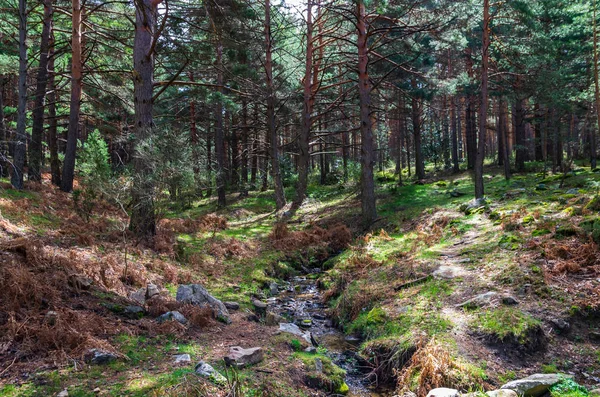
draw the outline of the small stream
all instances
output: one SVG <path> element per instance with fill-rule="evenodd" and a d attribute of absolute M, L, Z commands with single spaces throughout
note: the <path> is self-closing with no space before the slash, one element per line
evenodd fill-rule
<path fill-rule="evenodd" d="M 327 349 L 327 354 L 334 363 L 346 371 L 346 382 L 350 390 L 347 396 L 352 397 L 388 397 L 393 395 L 392 391 L 377 390 L 370 388 L 365 376 L 364 370 L 356 359 L 356 352 L 360 341 L 345 337 L 343 333 L 331 325 L 332 321 L 327 315 L 325 308 L 322 302 L 322 297 L 314 279 L 303 277 L 294 277 L 284 289 L 275 297 L 269 299 L 270 306 L 282 315 L 294 319 L 298 324 L 305 320 L 311 320 L 311 325 L 307 330 L 318 340 L 319 345 Z"/>

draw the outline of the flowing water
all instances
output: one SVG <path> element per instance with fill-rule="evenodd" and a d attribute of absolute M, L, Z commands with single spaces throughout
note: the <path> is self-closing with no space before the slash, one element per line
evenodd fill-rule
<path fill-rule="evenodd" d="M 390 391 L 377 390 L 370 387 L 364 371 L 369 371 L 361 364 L 356 352 L 359 341 L 346 338 L 344 334 L 332 326 L 331 319 L 327 316 L 320 292 L 317 287 L 316 280 L 305 277 L 294 277 L 290 282 L 286 289 L 275 298 L 271 298 L 271 306 L 281 314 L 287 315 L 297 321 L 309 319 L 313 322 L 308 331 L 318 340 L 319 345 L 327 349 L 327 354 L 334 363 L 346 371 L 346 382 L 350 390 L 347 396 L 352 397 L 388 397 L 394 394 Z"/>

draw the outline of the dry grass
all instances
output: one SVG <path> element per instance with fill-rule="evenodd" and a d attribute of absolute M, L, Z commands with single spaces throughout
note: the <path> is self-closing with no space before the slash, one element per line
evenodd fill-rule
<path fill-rule="evenodd" d="M 435 388 L 442 387 L 450 387 L 462 390 L 473 390 L 481 388 L 488 385 L 482 384 L 482 379 L 473 373 L 472 368 L 452 356 L 439 340 L 432 339 L 428 341 L 421 340 L 417 344 L 417 349 L 407 366 L 398 372 L 398 394 L 402 394 L 409 391 L 415 392 L 419 397 L 426 396 L 429 391 Z"/>
<path fill-rule="evenodd" d="M 577 238 L 569 238 L 571 239 L 558 241 L 554 240 L 547 240 L 541 245 L 545 256 L 549 263 L 548 270 L 550 274 L 556 276 L 566 274 L 576 274 L 595 275 L 600 274 L 600 252 L 597 244 L 591 240 L 583 241 Z"/>
<path fill-rule="evenodd" d="M 290 231 L 286 223 L 281 222 L 275 224 L 269 238 L 275 248 L 286 251 L 293 251 L 310 247 L 321 246 L 325 246 L 334 252 L 340 251 L 348 246 L 352 240 L 352 234 L 346 225 L 340 224 L 332 225 L 328 230 L 315 225 L 308 229 L 300 231 Z"/>

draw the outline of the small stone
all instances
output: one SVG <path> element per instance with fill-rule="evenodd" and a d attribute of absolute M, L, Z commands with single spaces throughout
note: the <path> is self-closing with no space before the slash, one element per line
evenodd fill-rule
<path fill-rule="evenodd" d="M 102 365 L 110 363 L 117 360 L 117 356 L 112 353 L 104 351 L 97 349 L 91 349 L 85 354 L 84 359 L 86 363 L 97 365 Z"/>
<path fill-rule="evenodd" d="M 290 323 L 280 323 L 279 326 L 279 330 L 282 332 L 289 333 L 293 335 L 301 337 L 307 341 L 309 343 L 313 344 L 310 332 L 306 332 L 301 330 L 296 324 Z"/>
<path fill-rule="evenodd" d="M 263 351 L 261 347 L 257 347 L 245 349 L 239 346 L 230 347 L 230 351 L 228 355 L 224 357 L 226 365 L 230 366 L 234 366 L 238 368 L 242 368 L 251 365 L 257 364 L 263 360 Z"/>
<path fill-rule="evenodd" d="M 270 326 L 277 326 L 278 324 L 287 321 L 282 316 L 272 312 L 267 312 L 267 313 L 265 317 L 265 325 Z"/>
<path fill-rule="evenodd" d="M 311 346 L 304 349 L 304 352 L 308 353 L 313 354 L 317 352 L 317 349 L 313 346 Z"/>
<path fill-rule="evenodd" d="M 251 314 L 247 316 L 246 320 L 250 322 L 258 322 L 260 321 L 259 317 L 254 314 Z"/>
<path fill-rule="evenodd" d="M 499 390 L 495 390 L 486 392 L 486 394 L 490 397 L 518 397 L 517 393 L 515 391 L 507 389 L 501 389 Z"/>
<path fill-rule="evenodd" d="M 461 307 L 467 309 L 473 309 L 482 307 L 488 305 L 491 301 L 497 294 L 496 292 L 490 291 L 483 294 L 478 295 L 456 306 Z"/>
<path fill-rule="evenodd" d="M 53 326 L 56 324 L 58 317 L 58 313 L 54 311 L 48 311 L 44 317 L 44 322 L 47 324 L 51 326 Z"/>
<path fill-rule="evenodd" d="M 459 397 L 460 395 L 459 391 L 455 389 L 447 388 L 436 388 L 432 390 L 427 394 L 427 397 Z"/>
<path fill-rule="evenodd" d="M 540 191 L 544 191 L 549 189 L 547 187 L 544 183 L 540 183 L 536 186 L 536 190 Z"/>
<path fill-rule="evenodd" d="M 68 391 L 69 390 L 65 389 L 63 390 L 56 395 L 56 397 L 68 397 L 69 395 Z"/>
<path fill-rule="evenodd" d="M 568 190 L 567 189 L 566 194 L 579 194 L 579 190 L 576 188 L 572 188 Z"/>
<path fill-rule="evenodd" d="M 136 291 L 130 294 L 129 297 L 132 301 L 141 305 L 144 305 L 146 300 L 145 295 L 146 297 L 146 288 L 141 288 Z"/>
<path fill-rule="evenodd" d="M 554 318 L 556 319 L 550 319 L 550 323 L 552 324 L 554 328 L 562 333 L 567 333 L 570 329 L 570 323 L 564 320 L 559 318 Z"/>
<path fill-rule="evenodd" d="M 97 386 L 94 390 L 93 388 L 93 392 L 97 394 L 101 392 L 101 389 L 98 387 Z"/>
<path fill-rule="evenodd" d="M 269 291 L 272 297 L 273 296 L 277 296 L 279 293 L 279 288 L 277 283 L 273 282 L 269 284 Z"/>
<path fill-rule="evenodd" d="M 327 319 L 327 316 L 323 314 L 318 313 L 314 313 L 312 316 L 315 320 L 319 320 L 323 321 Z"/>
<path fill-rule="evenodd" d="M 255 312 L 260 316 L 264 316 L 266 313 L 266 309 L 267 311 L 268 304 L 262 301 L 255 299 L 254 300 L 253 298 L 252 303 L 255 309 Z"/>
<path fill-rule="evenodd" d="M 358 344 L 361 342 L 361 338 L 355 335 L 349 335 L 344 338 L 344 340 L 347 342 L 351 344 Z"/>
<path fill-rule="evenodd" d="M 298 321 L 298 325 L 302 328 L 307 329 L 311 327 L 312 325 L 312 320 L 310 319 L 302 319 Z"/>
<path fill-rule="evenodd" d="M 600 389 L 596 388 L 598 389 L 593 389 L 589 391 L 589 396 L 592 397 L 599 397 L 600 395 Z"/>
<path fill-rule="evenodd" d="M 153 298 L 152 297 L 160 294 L 160 292 L 158 288 L 155 284 L 151 283 L 150 283 L 147 285 L 145 297 L 147 299 Z"/>
<path fill-rule="evenodd" d="M 187 323 L 187 319 L 180 312 L 176 311 L 170 311 L 156 318 L 157 323 L 162 323 L 166 321 L 172 321 L 174 320 L 179 322 L 180 323 L 185 325 Z"/>
<path fill-rule="evenodd" d="M 319 358 L 315 358 L 314 362 L 315 364 L 315 369 L 317 373 L 322 373 L 323 371 L 323 363 L 321 359 Z"/>
<path fill-rule="evenodd" d="M 519 301 L 515 298 L 514 297 L 509 295 L 505 295 L 504 297 L 503 295 L 501 302 L 505 305 L 515 305 L 519 304 Z M 506 397 L 504 396 L 498 396 L 501 397 Z"/>
<path fill-rule="evenodd" d="M 175 359 L 175 364 L 186 364 L 191 362 L 191 358 L 189 354 L 179 354 L 174 357 Z"/>
<path fill-rule="evenodd" d="M 213 368 L 211 365 L 201 360 L 195 367 L 195 373 L 199 375 L 212 381 L 217 384 L 225 384 L 227 381 L 227 379 Z"/>
<path fill-rule="evenodd" d="M 229 302 L 223 302 L 223 303 L 228 310 L 239 310 L 240 308 L 240 304 L 237 302 L 227 301 Z"/>
<path fill-rule="evenodd" d="M 139 319 L 144 316 L 145 312 L 144 308 L 140 306 L 132 305 L 124 307 L 123 315 L 131 319 Z"/>

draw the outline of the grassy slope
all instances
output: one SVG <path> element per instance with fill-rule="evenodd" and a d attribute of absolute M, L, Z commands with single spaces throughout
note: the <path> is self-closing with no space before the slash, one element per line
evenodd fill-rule
<path fill-rule="evenodd" d="M 530 175 L 505 182 L 501 176 L 490 176 L 486 183 L 490 210 L 466 216 L 457 209 L 468 200 L 473 186 L 467 175 L 442 179 L 435 183 L 397 187 L 382 173 L 378 195 L 380 220 L 366 236 L 355 230 L 357 238 L 351 248 L 324 264 L 328 271 L 321 279 L 333 316 L 347 332 L 364 336 L 363 354 L 370 358 L 384 351 L 416 353 L 401 374 L 403 385 L 421 392 L 439 382 L 468 389 L 504 382 L 519 375 L 542 370 L 582 371 L 591 374 L 600 366 L 590 334 L 595 328 L 595 259 L 581 249 L 588 238 L 595 212 L 584 208 L 594 194 L 600 175 L 581 168 L 558 190 L 559 176 Z M 122 238 L 126 221 L 115 208 L 101 207 L 88 225 L 74 216 L 69 198 L 47 186 L 39 191 L 0 190 L 3 242 L 21 236 L 38 241 L 46 248 L 56 248 L 68 258 L 78 257 L 73 270 L 97 281 L 91 292 L 62 291 L 55 304 L 101 317 L 112 331 L 90 333 L 91 340 L 105 342 L 127 358 L 104 368 L 75 365 L 73 359 L 80 359 L 81 349 L 68 345 L 36 352 L 16 343 L 8 346 L 24 353 L 0 378 L 0 396 L 50 395 L 68 387 L 70 395 L 92 395 L 97 386 L 107 395 L 218 395 L 228 389 L 197 379 L 188 368 L 175 368 L 171 361 L 176 352 L 189 352 L 194 360 L 205 359 L 221 369 L 220 359 L 228 342 L 259 343 L 268 350 L 263 370 L 297 374 L 283 377 L 248 369 L 239 374 L 247 395 L 309 395 L 301 377 L 307 362 L 297 356 L 286 337 L 274 335 L 273 328 L 245 321 L 243 313 L 236 314 L 231 327 L 215 324 L 183 330 L 155 329 L 152 319 L 128 321 L 106 309 L 107 304 L 121 304 L 128 293 L 152 280 L 173 295 L 178 283 L 199 281 L 221 300 L 236 300 L 249 309 L 251 296 L 262 296 L 269 282 L 283 278 L 322 258 L 322 246 L 285 252 L 270 245 L 268 236 L 276 219 L 269 192 L 253 192 L 248 199 L 233 201 L 227 209 L 217 210 L 214 201 L 202 200 L 185 212 L 171 210 L 166 218 L 194 220 L 212 212 L 228 218 L 228 229 L 181 230 L 173 235 L 164 231 L 162 253 L 136 247 Z M 360 209 L 351 190 L 329 187 L 313 189 L 312 197 L 289 224 L 298 230 L 311 223 L 329 226 L 340 221 L 356 226 Z M 515 306 L 493 305 L 467 310 L 454 306 L 475 294 L 489 291 L 513 295 L 521 302 Z M 451 279 L 428 279 L 409 287 L 403 284 L 430 274 L 440 266 L 452 267 L 458 276 Z M 35 302 L 16 311 L 17 322 L 33 315 L 41 318 L 47 309 Z M 531 344 L 537 340 L 534 330 L 541 327 L 548 336 L 548 349 L 533 352 Z M 549 320 L 560 318 L 571 323 L 571 332 L 561 336 Z M 10 365 L 15 355 L 0 343 L 0 369 Z M 432 357 L 438 357 L 445 376 L 436 378 L 430 371 Z M 448 192 L 455 189 L 467 195 L 453 199 Z M 15 262 L 25 262 L 19 252 L 10 254 Z M 130 278 L 123 278 L 125 257 Z M 565 194 L 571 188 L 579 189 L 576 194 Z M 403 365 L 402 357 L 389 362 Z M 37 267 L 29 270 L 37 276 Z"/>

